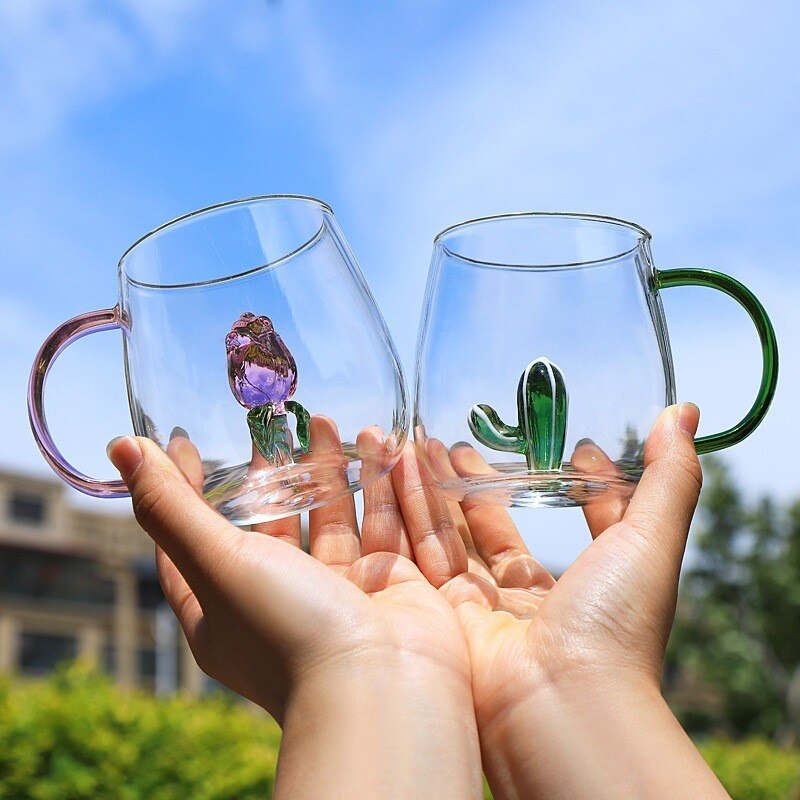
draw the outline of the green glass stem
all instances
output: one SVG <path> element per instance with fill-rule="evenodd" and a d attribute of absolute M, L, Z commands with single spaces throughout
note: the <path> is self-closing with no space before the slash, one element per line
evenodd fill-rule
<path fill-rule="evenodd" d="M 301 404 L 293 400 L 287 400 L 284 405 L 287 412 L 294 414 L 296 419 L 295 429 L 301 448 L 304 453 L 308 452 L 310 435 L 310 414 Z"/>
<path fill-rule="evenodd" d="M 695 443 L 698 454 L 708 453 L 728 447 L 741 441 L 753 432 L 766 415 L 775 393 L 778 375 L 778 349 L 774 328 L 763 306 L 751 291 L 737 280 L 723 273 L 708 269 L 680 268 L 655 272 L 654 279 L 655 289 L 661 289 L 679 286 L 702 286 L 720 290 L 734 299 L 746 310 L 756 327 L 762 348 L 762 378 L 755 402 L 742 420 L 732 427 L 722 432 L 695 438 Z"/>
<path fill-rule="evenodd" d="M 269 403 L 252 409 L 248 412 L 247 419 L 252 441 L 262 456 L 272 465 L 278 466 L 293 463 L 293 451 L 292 436 L 286 413 L 275 413 L 275 406 Z M 307 410 L 300 404 L 295 401 L 287 401 L 284 405 L 286 411 L 295 415 L 297 437 L 303 453 L 308 452 L 310 416 Z"/>
<path fill-rule="evenodd" d="M 525 455 L 528 469 L 538 471 L 558 471 L 561 467 L 565 445 L 568 409 L 568 397 L 562 372 L 559 367 L 544 357 L 540 357 L 529 364 L 521 376 L 517 390 L 518 425 L 514 426 L 504 423 L 493 408 L 485 404 L 477 404 L 471 408 L 468 417 L 469 428 L 477 440 L 486 446 L 499 451 L 516 452 Z"/>
<path fill-rule="evenodd" d="M 253 443 L 259 452 L 270 465 L 278 466 L 292 462 L 292 449 L 291 434 L 285 414 L 276 414 L 274 404 L 266 404 L 252 409 L 247 416 L 248 423 Z"/>

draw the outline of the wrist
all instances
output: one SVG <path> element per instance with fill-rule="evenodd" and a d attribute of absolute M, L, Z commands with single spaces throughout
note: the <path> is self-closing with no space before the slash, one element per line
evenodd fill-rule
<path fill-rule="evenodd" d="M 509 706 L 479 727 L 486 775 L 497 800 L 516 798 L 628 798 L 728 797 L 665 703 L 655 682 L 640 675 L 604 676 L 581 683 L 565 680 L 543 683 L 515 706 Z"/>
<path fill-rule="evenodd" d="M 363 666 L 342 663 L 307 676 L 295 686 L 286 707 L 276 786 L 276 798 L 286 797 L 297 798 L 341 796 L 386 798 L 419 796 L 465 798 L 481 796 L 480 754 L 469 678 L 421 661 L 398 658 L 398 663 Z"/>

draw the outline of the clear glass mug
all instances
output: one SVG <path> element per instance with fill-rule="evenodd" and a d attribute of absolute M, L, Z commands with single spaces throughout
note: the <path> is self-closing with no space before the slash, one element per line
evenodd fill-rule
<path fill-rule="evenodd" d="M 396 463 L 406 436 L 406 397 L 401 367 L 387 328 L 329 206 L 315 199 L 296 196 L 265 196 L 218 205 L 173 220 L 141 238 L 119 261 L 119 302 L 114 308 L 84 314 L 66 322 L 48 337 L 38 354 L 30 376 L 28 406 L 33 434 L 44 456 L 56 473 L 76 489 L 97 497 L 128 496 L 123 482 L 94 480 L 68 463 L 52 440 L 44 412 L 44 391 L 48 369 L 64 347 L 88 333 L 116 329 L 122 332 L 129 403 L 135 432 L 167 447 L 171 437 L 184 436 L 195 445 L 203 465 L 205 498 L 234 524 L 246 525 L 296 513 L 351 493 L 388 471 Z"/>
<path fill-rule="evenodd" d="M 762 420 L 774 395 L 777 378 L 778 355 L 774 330 L 761 304 L 747 288 L 729 276 L 706 269 L 656 270 L 650 253 L 650 234 L 640 226 L 613 218 L 577 214 L 523 213 L 476 219 L 446 229 L 436 237 L 418 340 L 414 417 L 415 441 L 440 485 L 453 499 L 525 507 L 583 505 L 616 493 L 630 495 L 643 470 L 643 441 L 660 411 L 676 401 L 673 364 L 659 290 L 686 285 L 715 287 L 734 298 L 747 310 L 758 330 L 763 350 L 763 374 L 758 396 L 746 417 L 727 431 L 696 439 L 697 452 L 706 453 L 736 444 L 751 433 Z"/>

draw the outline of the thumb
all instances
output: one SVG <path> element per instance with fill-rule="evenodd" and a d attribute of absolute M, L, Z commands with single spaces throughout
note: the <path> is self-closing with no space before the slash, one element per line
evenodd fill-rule
<path fill-rule="evenodd" d="M 234 540 L 241 537 L 241 532 L 210 508 L 198 495 L 183 473 L 157 445 L 147 438 L 126 436 L 113 439 L 107 447 L 108 457 L 119 471 L 131 494 L 134 513 L 139 524 L 168 556 L 194 589 L 201 588 L 202 584 L 218 575 Z"/>
<path fill-rule="evenodd" d="M 331 629 L 341 618 L 342 603 L 365 596 L 357 588 L 299 549 L 273 537 L 239 530 L 210 507 L 189 483 L 183 473 L 153 441 L 141 437 L 122 437 L 109 443 L 108 454 L 129 488 L 137 521 L 169 558 L 195 595 L 205 616 L 224 617 L 229 627 L 234 620 L 266 633 L 272 640 L 285 646 L 287 642 L 308 642 L 319 638 L 320 629 Z"/>
<path fill-rule="evenodd" d="M 623 518 L 623 525 L 638 533 L 665 555 L 674 571 L 679 571 L 684 552 L 690 524 L 697 504 L 702 483 L 702 473 L 693 438 L 699 423 L 699 409 L 693 403 L 684 403 L 679 406 L 671 406 L 664 410 L 656 422 L 646 442 L 644 455 L 645 467 L 642 477 Z"/>

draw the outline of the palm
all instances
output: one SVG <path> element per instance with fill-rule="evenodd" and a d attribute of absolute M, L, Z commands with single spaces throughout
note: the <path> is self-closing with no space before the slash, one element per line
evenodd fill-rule
<path fill-rule="evenodd" d="M 316 631 L 327 631 L 328 645 L 335 654 L 354 652 L 368 654 L 372 650 L 391 650 L 406 656 L 421 656 L 461 673 L 462 677 L 469 675 L 469 661 L 466 640 L 456 613 L 446 599 L 428 581 L 413 560 L 395 553 L 378 550 L 358 558 L 347 568 L 333 568 L 304 553 L 297 554 L 309 571 L 308 578 L 315 587 L 315 597 L 320 599 L 310 611 Z M 364 545 L 376 544 L 368 538 Z"/>
<path fill-rule="evenodd" d="M 625 638 L 625 631 L 636 627 L 632 612 L 625 612 L 625 598 L 618 596 L 614 584 L 618 582 L 616 577 L 597 568 L 602 555 L 590 549 L 555 582 L 534 567 L 538 584 L 527 588 L 498 586 L 494 575 L 478 571 L 454 579 L 454 587 L 461 581 L 468 586 L 459 590 L 474 600 L 457 606 L 467 638 L 472 668 L 473 693 L 478 720 L 490 719 L 514 705 L 536 686 L 554 677 L 582 668 L 597 670 L 597 665 L 630 657 L 642 648 L 635 637 Z M 520 553 L 516 558 L 518 566 L 532 557 Z"/>
<path fill-rule="evenodd" d="M 377 589 L 367 596 L 368 602 L 364 611 L 365 629 L 369 632 L 367 644 L 371 646 L 389 647 L 412 654 L 420 654 L 442 665 L 457 668 L 465 675 L 469 675 L 469 662 L 466 641 L 457 616 L 448 601 L 428 583 L 415 565 L 404 557 L 398 557 L 392 569 L 393 580 L 402 575 L 408 575 L 408 579 Z M 385 553 L 378 553 L 361 558 L 353 566 L 353 572 L 360 574 L 383 570 L 382 560 L 395 558 Z"/>
<path fill-rule="evenodd" d="M 502 507 L 447 502 L 469 558 L 469 568 L 451 579 L 444 590 L 458 611 L 467 637 L 472 667 L 474 696 L 479 724 L 510 707 L 542 681 L 583 670 L 632 670 L 658 681 L 675 605 L 679 563 L 653 536 L 652 497 L 664 485 L 656 452 L 665 445 L 657 438 L 649 443 L 649 478 L 644 478 L 630 505 L 621 497 L 586 506 L 585 515 L 593 541 L 557 581 L 532 557 L 507 511 Z M 473 448 L 461 446 L 448 452 L 437 443 L 429 442 L 428 455 L 439 467 L 457 474 L 486 472 L 491 469 Z M 682 476 L 690 502 L 676 506 L 677 530 L 687 527 L 697 496 L 699 472 L 687 458 Z M 582 459 L 607 459 L 595 444 L 573 454 L 573 465 Z"/>
<path fill-rule="evenodd" d="M 385 475 L 365 490 L 364 518 L 359 529 L 352 499 L 348 497 L 309 512 L 309 553 L 302 549 L 300 520 L 297 516 L 255 526 L 253 532 L 243 532 L 217 518 L 218 537 L 226 537 L 240 567 L 238 580 L 211 600 L 196 595 L 172 562 L 159 552 L 159 566 L 163 584 L 188 636 L 194 655 L 205 672 L 279 716 L 294 674 L 332 662 L 345 663 L 353 670 L 384 655 L 410 665 L 415 658 L 439 667 L 442 679 L 468 684 L 470 676 L 468 647 L 455 610 L 434 587 L 444 582 L 441 543 L 427 535 L 426 507 L 413 508 L 412 496 L 420 480 L 415 459 L 405 458 L 394 479 Z M 202 470 L 196 450 L 186 439 L 176 438 L 170 443 L 169 454 L 196 488 L 202 484 Z M 338 433 L 330 420 L 315 416 L 311 422 L 312 446 L 341 454 Z M 287 660 L 280 651 L 264 652 L 254 661 L 251 641 L 291 641 L 295 655 Z M 359 447 L 374 447 L 378 432 L 368 430 L 359 435 Z M 276 583 L 265 579 L 277 570 L 287 577 L 275 604 Z M 266 673 L 275 677 L 265 682 Z"/>

